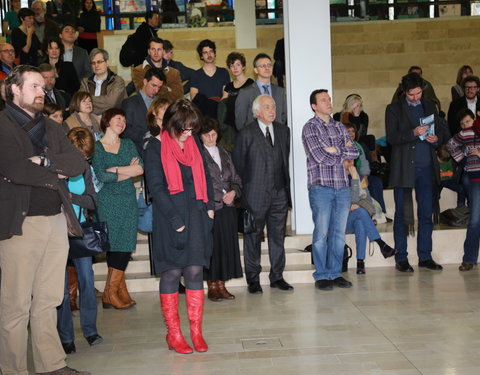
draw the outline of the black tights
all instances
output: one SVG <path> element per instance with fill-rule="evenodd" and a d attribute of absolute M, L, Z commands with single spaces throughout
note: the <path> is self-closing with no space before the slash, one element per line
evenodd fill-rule
<path fill-rule="evenodd" d="M 183 274 L 185 282 L 186 289 L 195 290 L 199 290 L 203 289 L 203 266 L 193 265 L 186 267 L 182 269 L 173 269 L 162 272 L 161 276 L 159 289 L 161 294 L 171 294 L 177 292 L 179 286 L 180 278 Z"/>
<path fill-rule="evenodd" d="M 131 254 L 130 252 L 113 252 L 109 251 L 108 253 L 107 251 L 106 259 L 108 267 L 111 267 L 117 269 L 121 271 L 125 271 L 127 267 Z"/>

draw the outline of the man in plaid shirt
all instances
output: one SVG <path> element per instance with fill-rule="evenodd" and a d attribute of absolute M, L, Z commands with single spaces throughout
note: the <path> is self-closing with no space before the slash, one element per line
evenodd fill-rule
<path fill-rule="evenodd" d="M 323 290 L 332 290 L 334 285 L 341 288 L 348 288 L 353 285 L 341 276 L 342 265 L 345 241 L 345 231 L 350 205 L 350 194 L 348 173 L 346 169 L 360 154 L 351 140 L 343 124 L 330 118 L 333 111 L 331 99 L 326 89 L 314 90 L 310 96 L 310 105 L 315 114 L 304 126 L 302 134 L 302 139 L 307 158 L 308 184 L 310 205 L 312 210 L 314 225 L 312 251 L 315 267 L 314 277 L 316 288 Z"/>

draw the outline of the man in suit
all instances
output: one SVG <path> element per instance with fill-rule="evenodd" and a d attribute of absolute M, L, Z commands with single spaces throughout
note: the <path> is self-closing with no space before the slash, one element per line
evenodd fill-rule
<path fill-rule="evenodd" d="M 283 273 L 285 266 L 285 251 L 284 244 L 286 221 L 290 198 L 289 154 L 290 150 L 290 132 L 289 128 L 275 121 L 276 113 L 275 101 L 268 95 L 264 94 L 257 97 L 252 104 L 252 110 L 256 119 L 241 130 L 238 134 L 233 155 L 233 161 L 243 183 L 243 194 L 252 212 L 256 225 L 256 232 L 244 235 L 244 247 L 245 271 L 249 292 L 254 294 L 263 292 L 259 279 L 261 270 L 261 235 L 266 223 L 268 235 L 268 245 L 271 268 L 269 276 L 270 280 L 270 286 L 282 290 L 293 290 L 292 286 L 283 279 Z"/>
<path fill-rule="evenodd" d="M 480 110 L 480 102 L 478 99 L 478 95 L 480 87 L 480 78 L 472 75 L 467 77 L 462 81 L 461 85 L 464 91 L 464 96 L 456 100 L 451 102 L 449 107 L 448 114 L 448 122 L 450 133 L 453 136 L 458 133 L 461 129 L 460 124 L 460 119 L 457 118 L 457 114 L 461 109 L 466 108 L 470 109 L 477 118 Z"/>
<path fill-rule="evenodd" d="M 270 80 L 273 72 L 273 67 L 271 58 L 267 54 L 261 53 L 255 57 L 253 64 L 254 66 L 254 71 L 257 75 L 256 83 L 240 90 L 235 105 L 235 124 L 238 131 L 254 120 L 252 110 L 252 102 L 261 94 L 266 94 L 271 96 L 274 100 L 276 104 L 276 121 L 282 124 L 286 124 L 287 118 L 287 112 L 286 96 L 284 88 L 272 84 Z"/>
<path fill-rule="evenodd" d="M 74 25 L 70 24 L 66 24 L 61 27 L 59 36 L 64 46 L 65 51 L 63 57 L 64 61 L 72 62 L 76 70 L 79 81 L 90 76 L 92 74 L 92 70 L 89 57 L 87 51 L 84 49 L 75 45 L 74 44 L 76 40 L 76 29 Z"/>
<path fill-rule="evenodd" d="M 435 151 L 436 146 L 446 143 L 450 137 L 446 124 L 439 118 L 436 104 L 432 101 L 422 97 L 424 84 L 422 77 L 416 73 L 410 73 L 402 78 L 402 89 L 405 95 L 400 99 L 387 106 L 385 115 L 387 141 L 392 146 L 390 176 L 390 184 L 394 189 L 395 210 L 394 227 L 394 233 L 395 247 L 398 251 L 395 256 L 397 270 L 401 272 L 414 272 L 408 261 L 407 242 L 408 228 L 413 228 L 414 220 L 412 196 L 412 189 L 415 189 L 415 195 L 417 203 L 418 232 L 417 237 L 417 250 L 419 261 L 418 266 L 432 270 L 441 270 L 442 266 L 436 263 L 432 258 L 432 233 L 433 229 L 432 216 L 434 208 L 434 199 L 436 195 L 436 185 L 440 185 L 440 170 Z M 421 125 L 420 120 L 428 117 L 433 114 L 434 134 L 428 133 L 430 125 Z"/>
<path fill-rule="evenodd" d="M 133 140 L 137 148 L 139 154 L 143 155 L 143 140 L 144 136 L 147 131 L 147 121 L 146 116 L 149 108 L 165 81 L 165 76 L 162 69 L 153 67 L 147 70 L 144 77 L 142 87 L 135 95 L 123 100 L 122 107 L 126 114 L 126 119 L 127 123 L 125 131 L 123 133 L 123 138 L 128 138 Z"/>
<path fill-rule="evenodd" d="M 54 87 L 56 82 L 56 71 L 55 67 L 47 63 L 43 63 L 39 67 L 40 72 L 45 82 L 44 93 L 45 91 L 45 103 L 52 102 L 57 104 L 61 107 L 64 112 L 64 120 L 67 116 L 68 118 L 67 113 L 71 98 L 70 95 L 62 90 L 59 90 Z"/>

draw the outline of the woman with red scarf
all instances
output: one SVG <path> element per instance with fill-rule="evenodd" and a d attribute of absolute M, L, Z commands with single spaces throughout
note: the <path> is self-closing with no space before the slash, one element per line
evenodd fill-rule
<path fill-rule="evenodd" d="M 148 145 L 144 155 L 147 184 L 153 203 L 153 258 L 156 271 L 161 274 L 160 289 L 161 306 L 167 328 L 166 340 L 169 348 L 183 354 L 193 353 L 192 349 L 185 340 L 181 332 L 178 311 L 178 287 L 181 275 L 185 279 L 187 312 L 190 323 L 190 333 L 194 349 L 199 352 L 207 351 L 208 347 L 202 335 L 202 320 L 204 299 L 203 280 L 203 268 L 209 266 L 212 252 L 212 231 L 214 211 L 213 189 L 208 171 L 199 148 L 199 142 L 196 136 L 191 136 L 200 128 L 202 120 L 201 115 L 196 106 L 187 100 L 179 99 L 166 110 L 163 119 L 163 126 L 159 139 L 154 138 Z"/>

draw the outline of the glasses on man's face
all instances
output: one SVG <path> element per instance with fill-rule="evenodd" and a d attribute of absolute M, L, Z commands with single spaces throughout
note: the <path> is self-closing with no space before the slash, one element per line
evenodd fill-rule
<path fill-rule="evenodd" d="M 5 50 L 0 50 L 0 52 L 7 53 L 13 53 L 15 52 L 14 49 L 3 49 Z"/>
<path fill-rule="evenodd" d="M 464 86 L 464 89 L 467 90 L 475 90 L 479 88 L 479 86 Z"/>
<path fill-rule="evenodd" d="M 96 61 L 92 61 L 91 64 L 92 65 L 99 65 L 104 63 L 106 61 L 104 60 L 100 60 Z"/>
<path fill-rule="evenodd" d="M 182 128 L 182 133 L 184 133 L 193 132 L 193 128 Z"/>
<path fill-rule="evenodd" d="M 272 68 L 273 65 L 270 63 L 267 64 L 257 65 L 257 68 L 267 69 L 268 68 Z"/>

